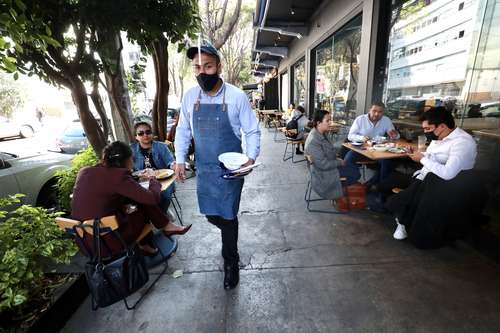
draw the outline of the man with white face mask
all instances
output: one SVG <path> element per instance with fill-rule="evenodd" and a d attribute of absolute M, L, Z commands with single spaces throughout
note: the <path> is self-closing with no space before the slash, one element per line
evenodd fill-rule
<path fill-rule="evenodd" d="M 243 179 L 226 180 L 221 178 L 221 170 L 217 156 L 226 152 L 242 152 L 242 135 L 245 136 L 246 147 L 245 152 L 249 160 L 244 166 L 254 164 L 260 149 L 260 131 L 256 117 L 245 93 L 236 87 L 223 81 L 220 77 L 221 65 L 219 52 L 209 42 L 187 50 L 187 57 L 192 60 L 192 65 L 199 87 L 195 87 L 187 91 L 183 98 L 180 116 L 175 138 L 176 164 L 176 175 L 182 182 L 185 178 L 185 159 L 190 142 L 194 137 L 197 174 L 197 193 L 200 212 L 206 216 L 209 222 L 221 230 L 222 242 L 222 255 L 224 259 L 224 289 L 235 288 L 239 281 L 239 257 L 237 245 L 238 235 L 238 221 L 237 216 L 243 184 Z"/>

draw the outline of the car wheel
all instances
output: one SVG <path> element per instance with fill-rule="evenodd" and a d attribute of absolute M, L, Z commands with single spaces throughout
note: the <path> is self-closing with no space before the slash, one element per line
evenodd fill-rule
<path fill-rule="evenodd" d="M 55 183 L 51 182 L 45 185 L 40 192 L 37 199 L 37 206 L 45 208 L 55 212 L 56 211 L 58 211 L 60 207 L 57 194 L 57 191 L 55 187 Z"/>
<path fill-rule="evenodd" d="M 20 135 L 22 138 L 26 138 L 31 137 L 34 135 L 34 131 L 32 127 L 28 125 L 25 125 L 21 127 L 20 131 Z"/>

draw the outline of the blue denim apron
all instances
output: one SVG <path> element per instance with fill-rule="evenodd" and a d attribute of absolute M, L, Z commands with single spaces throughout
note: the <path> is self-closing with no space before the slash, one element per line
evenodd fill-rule
<path fill-rule="evenodd" d="M 197 194 L 200 212 L 205 215 L 210 215 L 219 216 L 228 220 L 234 219 L 237 215 L 239 208 L 241 193 L 243 185 L 243 179 L 226 180 L 221 177 L 223 170 L 218 159 L 219 155 L 226 152 L 242 152 L 241 141 L 234 133 L 230 123 L 225 102 L 225 84 L 223 90 L 223 97 L 222 104 L 200 104 L 201 89 L 196 103 L 193 108 L 193 135 L 195 143 L 195 155 L 197 171 Z"/>

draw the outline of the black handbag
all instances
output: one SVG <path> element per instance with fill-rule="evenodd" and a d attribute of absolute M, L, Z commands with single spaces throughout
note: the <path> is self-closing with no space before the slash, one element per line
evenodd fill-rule
<path fill-rule="evenodd" d="M 104 262 L 101 256 L 101 246 L 100 227 L 99 229 L 100 219 L 95 219 L 93 225 L 93 237 L 94 251 L 90 261 L 85 264 L 85 273 L 92 299 L 92 309 L 95 310 L 99 307 L 106 307 L 118 301 L 123 300 L 128 310 L 134 309 L 140 299 L 131 308 L 127 302 L 126 297 L 130 295 L 145 285 L 149 279 L 149 275 L 144 258 L 135 247 L 127 247 L 125 243 L 118 233 L 112 231 L 122 244 L 125 250 L 123 254 L 118 258 L 108 262 Z"/>

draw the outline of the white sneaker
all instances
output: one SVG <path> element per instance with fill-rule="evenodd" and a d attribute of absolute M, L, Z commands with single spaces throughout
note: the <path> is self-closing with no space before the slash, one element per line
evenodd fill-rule
<path fill-rule="evenodd" d="M 405 226 L 399 223 L 397 219 L 396 217 L 397 227 L 393 235 L 393 238 L 398 240 L 402 240 L 407 238 L 407 234 Z"/>

